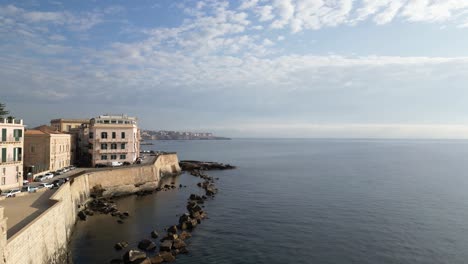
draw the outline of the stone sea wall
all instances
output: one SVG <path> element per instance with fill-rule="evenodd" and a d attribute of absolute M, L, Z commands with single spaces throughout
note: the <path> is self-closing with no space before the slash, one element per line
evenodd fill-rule
<path fill-rule="evenodd" d="M 67 263 L 67 245 L 77 218 L 78 213 L 90 198 L 92 189 L 96 186 L 105 190 L 103 196 L 121 195 L 157 187 L 162 176 L 180 173 L 180 169 L 177 154 L 160 154 L 152 164 L 136 166 L 105 169 L 91 172 L 84 172 L 63 185 L 57 190 L 51 198 L 54 204 L 20 231 L 7 240 L 6 235 L 6 220 L 3 215 L 3 208 L 0 208 L 0 264 L 20 264 Z"/>

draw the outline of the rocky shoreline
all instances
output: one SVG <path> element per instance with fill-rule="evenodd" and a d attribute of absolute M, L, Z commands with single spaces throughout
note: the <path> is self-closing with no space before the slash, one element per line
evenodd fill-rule
<path fill-rule="evenodd" d="M 178 254 L 188 254 L 187 245 L 185 241 L 191 237 L 193 230 L 207 218 L 207 214 L 204 208 L 204 203 L 209 199 L 213 199 L 218 191 L 215 185 L 217 179 L 210 176 L 204 171 L 213 170 L 235 169 L 232 165 L 214 162 L 194 161 L 180 161 L 180 167 L 190 175 L 200 178 L 202 181 L 197 183 L 197 187 L 204 189 L 205 195 L 201 195 L 191 194 L 188 198 L 186 207 L 187 211 L 180 215 L 178 223 L 164 229 L 165 235 L 161 237 L 156 229 L 148 232 L 148 238 L 143 238 L 138 244 L 138 249 L 129 249 L 123 254 L 122 258 L 116 259 L 112 259 L 109 263 L 142 264 L 155 264 L 175 261 Z M 78 217 L 83 221 L 95 214 L 109 214 L 117 219 L 118 224 L 125 224 L 125 219 L 131 217 L 129 213 L 118 209 L 113 198 L 103 197 L 104 189 L 99 186 L 95 186 L 91 191 L 92 200 L 85 205 L 85 209 L 78 213 Z M 182 185 L 176 186 L 173 181 L 170 185 L 166 184 L 155 189 L 136 192 L 134 194 L 139 196 L 152 194 L 156 192 L 187 187 Z M 121 240 L 114 245 L 115 250 L 120 251 L 126 249 L 130 243 Z M 159 253 L 156 252 L 159 245 Z"/>

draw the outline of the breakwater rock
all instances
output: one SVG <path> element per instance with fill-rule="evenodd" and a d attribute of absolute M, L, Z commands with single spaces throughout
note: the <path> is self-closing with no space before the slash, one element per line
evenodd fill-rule
<path fill-rule="evenodd" d="M 183 171 L 204 170 L 218 170 L 235 169 L 236 167 L 229 164 L 227 164 L 215 162 L 197 161 L 193 160 L 184 160 L 179 162 L 179 165 Z"/>

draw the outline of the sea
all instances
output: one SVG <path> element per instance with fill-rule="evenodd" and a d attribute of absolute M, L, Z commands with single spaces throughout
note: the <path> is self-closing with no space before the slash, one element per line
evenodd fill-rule
<path fill-rule="evenodd" d="M 178 255 L 176 263 L 294 263 L 345 264 L 349 263 L 370 264 L 388 263 L 409 264 L 468 263 L 468 140 L 390 140 L 368 139 L 232 139 L 234 140 L 152 141 L 153 145 L 145 145 L 143 149 L 161 151 L 177 151 L 180 160 L 188 159 L 227 163 L 237 166 L 235 170 L 209 171 L 209 175 L 220 179 L 215 183 L 220 192 L 203 206 L 209 217 L 192 232 L 193 237 L 187 240 L 189 255 Z M 165 228 L 178 222 L 178 216 L 184 212 L 187 199 L 191 193 L 203 194 L 196 184 L 201 179 L 185 174 L 164 180 L 188 187 L 140 197 L 128 196 L 117 200 L 118 209 L 129 212 L 130 216 L 123 225 L 108 215 L 96 215 L 77 223 L 70 245 L 73 263 L 109 263 L 111 259 L 121 258 L 123 251 L 116 251 L 113 247 L 116 242 L 129 241 L 129 248 L 136 248 L 139 241 L 148 237 L 153 229 L 163 234 Z"/>

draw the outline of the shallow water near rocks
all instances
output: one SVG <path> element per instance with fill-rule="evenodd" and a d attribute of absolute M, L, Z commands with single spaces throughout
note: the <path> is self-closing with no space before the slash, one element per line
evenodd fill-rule
<path fill-rule="evenodd" d="M 199 225 L 188 242 L 189 256 L 179 255 L 176 263 L 412 263 L 466 263 L 468 254 L 468 141 L 420 140 L 239 140 L 226 141 L 153 141 L 154 146 L 144 146 L 148 149 L 177 151 L 180 159 L 191 159 L 224 162 L 238 166 L 236 170 L 210 171 L 208 175 L 221 178 L 216 183 L 219 192 L 214 199 L 205 203 L 209 218 Z M 142 197 L 130 196 L 117 200 L 118 209 L 130 211 L 131 217 L 123 224 L 117 224 L 115 217 L 95 215 L 85 222 L 78 222 L 70 245 L 75 263 L 105 263 L 124 254 L 113 249 L 115 243 L 125 239 L 133 248 L 155 228 L 161 234 L 164 227 L 177 223 L 178 215 L 185 212 L 186 200 L 191 193 L 200 190 L 195 184 L 201 180 L 188 175 L 182 175 L 174 179 L 188 188 L 168 191 Z"/>

